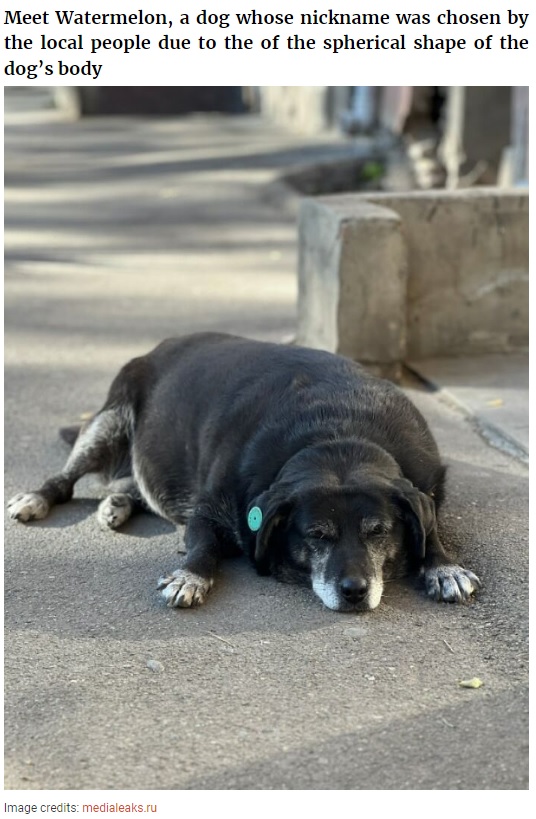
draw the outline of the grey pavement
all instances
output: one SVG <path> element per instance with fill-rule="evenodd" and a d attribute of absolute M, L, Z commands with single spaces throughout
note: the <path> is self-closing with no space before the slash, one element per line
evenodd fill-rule
<path fill-rule="evenodd" d="M 5 775 L 8 789 L 134 789 L 523 790 L 528 788 L 528 474 L 524 462 L 488 444 L 461 413 L 415 379 L 405 387 L 429 420 L 449 468 L 448 497 L 442 517 L 442 538 L 484 582 L 475 603 L 459 607 L 429 602 L 415 581 L 392 584 L 378 610 L 365 615 L 344 615 L 325 609 L 310 591 L 258 577 L 243 560 L 227 561 L 204 608 L 184 611 L 165 609 L 156 592 L 156 578 L 176 565 L 177 536 L 166 522 L 141 514 L 117 534 L 98 530 L 94 487 L 82 482 L 72 503 L 54 510 L 47 520 L 28 526 L 6 521 Z M 269 203 L 264 188 L 279 170 L 332 149 L 327 143 L 289 137 L 251 118 L 197 116 L 180 119 L 97 119 L 71 124 L 43 105 L 43 97 L 10 93 L 6 99 L 6 189 L 5 496 L 34 487 L 61 466 L 66 454 L 56 429 L 99 407 L 119 366 L 166 336 L 201 329 L 219 329 L 276 340 L 295 332 L 296 229 L 288 212 Z M 458 684 L 475 676 L 485 683 L 473 691 Z"/>
<path fill-rule="evenodd" d="M 439 358 L 408 362 L 412 370 L 440 393 L 441 398 L 451 403 L 463 412 L 490 444 L 527 463 L 529 454 L 529 371 L 528 352 L 519 351 L 506 354 L 492 354 L 451 358 Z"/>

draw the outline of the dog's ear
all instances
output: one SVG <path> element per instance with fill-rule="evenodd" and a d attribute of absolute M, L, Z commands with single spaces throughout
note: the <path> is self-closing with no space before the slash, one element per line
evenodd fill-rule
<path fill-rule="evenodd" d="M 424 559 L 426 538 L 434 529 L 436 525 L 435 503 L 433 498 L 417 489 L 408 479 L 398 479 L 393 482 L 393 499 L 398 507 L 405 522 L 409 545 L 411 553 L 416 559 Z"/>
<path fill-rule="evenodd" d="M 270 574 L 270 553 L 273 546 L 278 528 L 287 520 L 293 503 L 289 495 L 290 487 L 284 484 L 275 484 L 257 498 L 250 506 L 249 515 L 253 509 L 260 510 L 261 522 L 256 534 L 256 541 L 254 555 L 254 563 L 259 574 Z"/>

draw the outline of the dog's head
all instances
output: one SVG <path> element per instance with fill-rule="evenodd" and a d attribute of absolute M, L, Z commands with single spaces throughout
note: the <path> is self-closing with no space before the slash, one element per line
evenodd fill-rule
<path fill-rule="evenodd" d="M 280 578 L 308 583 L 327 607 L 340 611 L 363 611 L 375 609 L 380 603 L 386 578 L 403 574 L 409 562 L 422 561 L 425 555 L 426 535 L 435 527 L 435 505 L 432 498 L 416 489 L 410 482 L 400 477 L 389 477 L 369 470 L 349 483 L 336 485 L 329 481 L 312 487 L 311 481 L 301 482 L 278 481 L 254 502 L 262 512 L 262 524 L 256 534 L 254 560 L 259 573 L 272 573 Z"/>

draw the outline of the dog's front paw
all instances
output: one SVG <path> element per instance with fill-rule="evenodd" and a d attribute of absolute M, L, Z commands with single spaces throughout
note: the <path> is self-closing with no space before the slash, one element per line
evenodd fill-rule
<path fill-rule="evenodd" d="M 11 498 L 7 506 L 9 516 L 13 519 L 23 522 L 27 522 L 31 520 L 39 520 L 45 518 L 48 514 L 50 510 L 49 504 L 41 494 L 34 493 L 20 493 Z"/>
<path fill-rule="evenodd" d="M 97 518 L 99 525 L 103 528 L 115 529 L 121 526 L 131 515 L 133 506 L 132 499 L 127 494 L 117 493 L 108 496 L 100 503 L 97 514 Z"/>
<path fill-rule="evenodd" d="M 168 576 L 161 578 L 158 583 L 158 588 L 169 607 L 178 607 L 185 608 L 204 603 L 206 596 L 213 584 L 213 580 L 204 578 L 185 569 L 179 569 Z"/>
<path fill-rule="evenodd" d="M 476 590 L 482 586 L 478 577 L 472 572 L 458 565 L 448 564 L 424 570 L 424 576 L 426 591 L 429 596 L 440 602 L 463 602 L 469 600 Z"/>

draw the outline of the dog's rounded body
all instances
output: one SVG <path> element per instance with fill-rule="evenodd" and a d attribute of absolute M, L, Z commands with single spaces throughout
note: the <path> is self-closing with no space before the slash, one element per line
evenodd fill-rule
<path fill-rule="evenodd" d="M 12 517 L 31 519 L 30 505 L 49 505 L 69 499 L 75 480 L 87 471 L 100 471 L 124 485 L 101 505 L 99 520 L 110 527 L 124 521 L 138 502 L 175 523 L 186 523 L 187 556 L 183 567 L 161 581 L 164 597 L 171 606 L 187 606 L 202 602 L 212 583 L 219 558 L 242 549 L 262 573 L 272 573 L 283 579 L 308 583 L 328 607 L 340 610 L 367 610 L 379 605 L 385 576 L 400 573 L 407 565 L 423 568 L 429 593 L 440 600 L 468 599 L 479 583 L 475 576 L 448 560 L 437 537 L 436 511 L 443 497 L 445 468 L 424 418 L 399 388 L 367 373 L 356 362 L 321 351 L 258 342 L 221 334 L 205 333 L 165 341 L 149 354 L 128 363 L 115 378 L 104 406 L 81 433 L 62 475 L 49 480 L 39 491 L 12 502 Z M 247 520 L 252 507 L 259 519 L 253 532 Z"/>

